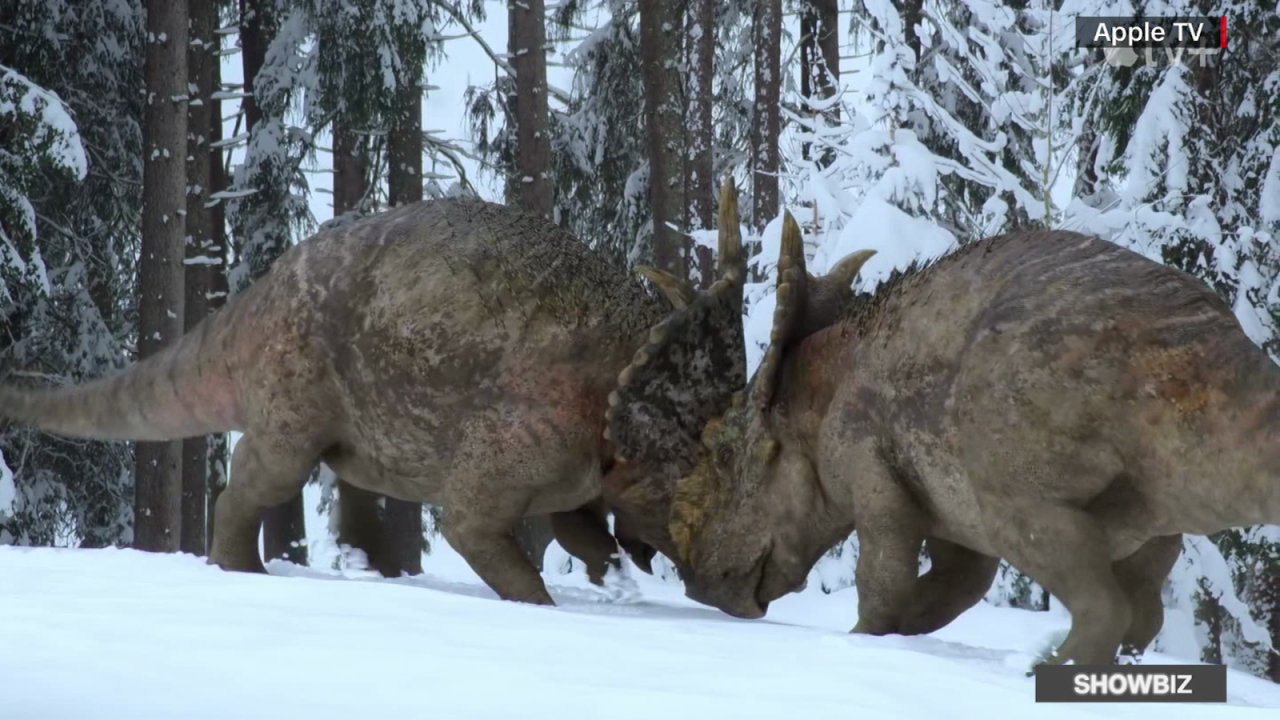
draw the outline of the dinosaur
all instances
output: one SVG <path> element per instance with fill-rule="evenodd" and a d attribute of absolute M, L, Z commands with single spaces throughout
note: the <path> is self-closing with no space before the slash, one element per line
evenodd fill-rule
<path fill-rule="evenodd" d="M 772 601 L 799 589 L 823 552 L 857 530 L 860 549 L 856 570 L 859 615 L 852 632 L 874 635 L 930 633 L 980 601 L 1002 558 L 1040 583 L 1069 609 L 1072 624 L 1066 638 L 1030 671 L 1048 664 L 1113 664 L 1120 654 L 1142 654 L 1164 623 L 1159 590 L 1180 552 L 1182 536 L 1280 521 L 1280 369 L 1245 333 L 1230 308 L 1212 289 L 1192 276 L 1098 238 L 1067 231 L 1017 231 L 964 245 L 935 261 L 896 271 L 870 295 L 835 313 L 812 289 L 828 280 L 807 273 L 798 225 L 785 216 L 772 329 L 763 361 L 723 415 L 686 432 L 681 442 L 699 444 L 695 465 L 660 493 L 657 479 L 636 479 L 632 495 L 655 515 L 665 510 L 687 596 L 738 618 L 762 618 Z M 680 345 L 698 342 L 690 332 L 650 345 L 653 360 L 616 391 L 609 426 L 623 456 L 654 452 L 649 438 L 626 431 L 630 425 L 654 423 L 631 409 L 652 405 L 652 388 L 681 389 Z M 932 567 L 919 575 L 920 548 L 928 549 Z"/>
<path fill-rule="evenodd" d="M 705 319 L 725 326 L 702 350 L 693 422 L 702 422 L 725 410 L 734 389 L 746 381 L 741 306 L 744 274 L 735 187 L 727 180 L 721 195 L 719 280 L 705 292 L 660 269 L 642 269 L 667 301 L 551 221 L 471 197 L 411 203 L 342 227 L 323 228 L 282 255 L 264 276 L 182 337 L 124 371 L 83 385 L 57 389 L 0 388 L 0 417 L 69 437 L 125 441 L 169 441 L 230 430 L 244 433 L 233 451 L 231 481 L 216 502 L 209 562 L 229 571 L 264 572 L 256 543 L 263 511 L 295 497 L 316 465 L 323 462 L 346 482 L 368 492 L 442 507 L 444 538 L 501 599 L 554 605 L 540 576 L 510 534 L 520 517 L 548 514 L 565 534 L 566 550 L 583 543 L 617 553 L 612 538 L 595 533 L 602 478 L 612 470 L 614 451 L 606 433 L 605 407 L 618 374 L 648 342 L 652 326 L 670 313 L 713 294 L 717 312 Z M 585 563 L 599 563 L 598 554 L 588 550 Z"/>
<path fill-rule="evenodd" d="M 627 527 L 624 519 L 615 517 L 615 528 L 611 534 L 608 528 L 609 507 L 600 498 L 574 511 L 531 517 L 534 530 L 524 541 L 530 544 L 521 548 L 537 569 L 542 570 L 542 559 L 554 539 L 573 556 L 583 561 L 590 583 L 603 588 L 610 568 L 621 571 L 621 560 L 617 552 L 619 546 L 627 553 L 636 567 L 647 574 L 653 574 L 652 562 L 657 550 L 646 544 Z M 338 541 L 364 552 L 368 568 L 388 578 L 401 576 L 402 572 L 397 556 L 387 548 L 377 504 L 378 496 L 340 481 L 335 505 L 339 516 Z"/>

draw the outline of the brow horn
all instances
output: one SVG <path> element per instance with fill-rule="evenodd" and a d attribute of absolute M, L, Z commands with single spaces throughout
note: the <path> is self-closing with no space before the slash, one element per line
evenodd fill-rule
<path fill-rule="evenodd" d="M 636 271 L 643 275 L 651 281 L 676 309 L 683 309 L 696 298 L 697 292 L 691 284 L 668 272 L 656 268 L 645 266 L 636 266 Z"/>

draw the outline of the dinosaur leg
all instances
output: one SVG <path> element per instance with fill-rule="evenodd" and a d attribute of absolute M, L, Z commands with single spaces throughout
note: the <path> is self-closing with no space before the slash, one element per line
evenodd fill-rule
<path fill-rule="evenodd" d="M 1132 618 L 1122 641 L 1122 653 L 1132 657 L 1140 657 L 1162 628 L 1164 617 L 1161 589 L 1164 581 L 1177 559 L 1182 549 L 1182 535 L 1160 537 L 1150 540 L 1131 556 L 1115 563 L 1113 567 L 1117 578 L 1128 595 L 1133 608 Z"/>
<path fill-rule="evenodd" d="M 857 530 L 860 550 L 856 571 L 856 584 L 859 599 L 858 622 L 851 632 L 878 635 L 898 633 L 906 610 L 910 606 L 918 577 L 918 557 L 924 538 L 925 518 L 914 499 L 895 479 L 887 467 L 878 460 L 868 441 L 864 440 L 848 448 L 833 465 L 843 475 L 856 467 L 859 483 L 848 485 L 855 488 L 852 500 L 857 510 Z"/>
<path fill-rule="evenodd" d="M 263 514 L 266 509 L 288 501 L 300 493 L 318 459 L 317 453 L 299 450 L 297 446 L 279 439 L 264 440 L 262 435 L 246 435 L 237 442 L 233 455 L 231 481 L 220 495 L 215 508 L 215 529 L 209 561 L 224 569 L 249 572 L 265 572 L 258 550 L 258 538 Z"/>
<path fill-rule="evenodd" d="M 544 568 L 545 552 L 555 537 L 553 532 L 551 519 L 541 515 L 523 517 L 515 523 L 513 531 L 515 537 L 522 550 L 536 569 L 541 573 Z"/>
<path fill-rule="evenodd" d="M 1122 638 L 1129 627 L 1133 613 L 1130 597 L 1113 572 L 1107 533 L 1096 520 L 1081 510 L 1063 505 L 1037 504 L 1023 507 L 1005 505 L 992 512 L 999 515 L 989 518 L 987 525 L 1003 555 L 1013 566 L 1032 577 L 1064 604 L 1071 614 L 1072 622 L 1068 636 L 1046 664 L 1113 664 Z"/>
<path fill-rule="evenodd" d="M 447 541 L 468 563 L 481 579 L 503 599 L 542 605 L 554 605 L 541 577 L 511 532 L 516 519 L 506 516 L 496 517 L 483 512 L 483 508 L 453 503 L 445 506 L 442 533 Z"/>
<path fill-rule="evenodd" d="M 385 565 L 385 556 L 382 545 L 382 522 L 378 513 L 377 494 L 361 489 L 339 478 L 338 483 L 338 504 L 339 524 L 338 541 L 364 552 L 366 556 L 368 568 L 379 572 L 386 576 Z"/>
<path fill-rule="evenodd" d="M 924 542 L 930 554 L 931 566 L 928 572 L 917 580 L 910 603 L 903 617 L 899 632 L 904 635 L 927 634 L 946 626 L 982 599 L 990 587 L 998 568 L 999 560 L 937 537 L 930 537 Z"/>
<path fill-rule="evenodd" d="M 614 526 L 614 533 L 617 542 L 631 558 L 636 567 L 647 574 L 652 575 L 652 559 L 657 555 L 657 550 L 643 541 L 627 521 L 621 515 L 615 515 Z"/>
<path fill-rule="evenodd" d="M 571 511 L 552 513 L 550 517 L 555 538 L 565 550 L 585 563 L 589 580 L 593 585 L 602 586 L 609 566 L 621 569 L 618 546 L 608 529 L 607 514 L 598 501 Z"/>

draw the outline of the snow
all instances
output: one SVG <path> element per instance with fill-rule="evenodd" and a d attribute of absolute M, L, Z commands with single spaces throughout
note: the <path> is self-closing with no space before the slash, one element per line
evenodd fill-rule
<path fill-rule="evenodd" d="M 933 636 L 876 638 L 846 634 L 856 615 L 856 590 L 794 594 L 777 602 L 762 621 L 737 620 L 683 598 L 679 586 L 636 573 L 641 596 L 611 603 L 580 574 L 545 573 L 558 607 L 546 608 L 499 601 L 443 542 L 425 560 L 427 575 L 392 581 L 273 562 L 269 576 L 222 572 L 189 555 L 158 555 L 129 550 L 83 550 L 0 547 L 0 647 L 20 650 L 0 655 L 0 706 L 8 718 L 221 718 L 243 715 L 298 718 L 549 718 L 606 716 L 614 720 L 650 720 L 655 717 L 852 718 L 1018 717 L 1023 718 L 1149 717 L 1157 709 L 1143 704 L 1050 705 L 1034 703 L 1034 680 L 1024 674 L 1033 653 L 1067 626 L 1066 615 L 1003 609 L 981 604 Z M 1269 717 L 1280 704 L 1280 687 L 1231 670 L 1228 681 L 1229 705 L 1165 705 L 1157 710 L 1163 719 Z M 1156 654 L 1145 661 L 1180 665 L 1182 661 Z"/>
<path fill-rule="evenodd" d="M 20 112 L 25 115 L 38 117 L 39 122 L 34 140 L 37 145 L 50 141 L 49 157 L 55 165 L 71 172 L 77 180 L 83 180 L 87 174 L 87 160 L 78 129 L 70 111 L 58 95 L 37 85 L 16 70 L 0 65 L 0 117 L 11 113 Z"/>
<path fill-rule="evenodd" d="M 6 463 L 4 455 L 2 450 L 0 450 L 0 518 L 3 518 L 12 512 L 13 504 L 17 497 L 13 473 Z"/>
<path fill-rule="evenodd" d="M 1163 75 L 1151 95 L 1135 125 L 1129 147 L 1129 178 L 1124 190 L 1127 201 L 1137 202 L 1145 201 L 1163 178 L 1167 196 L 1176 196 L 1186 192 L 1189 170 L 1185 142 L 1188 125 L 1184 105 L 1193 94 L 1188 86 L 1185 76 L 1190 72 L 1185 65 L 1173 65 Z"/>
<path fill-rule="evenodd" d="M 870 292 L 896 269 L 904 270 L 914 261 L 927 262 L 945 254 L 956 246 L 954 236 L 934 223 L 911 216 L 884 200 L 874 197 L 868 197 L 845 225 L 837 241 L 821 267 L 815 262 L 814 273 L 821 273 L 850 253 L 865 249 L 873 249 L 878 252 L 863 267 L 860 274 L 863 280 L 860 290 Z"/>
<path fill-rule="evenodd" d="M 1262 220 L 1269 223 L 1280 223 L 1280 147 L 1276 147 L 1264 179 L 1259 197 L 1259 210 Z"/>

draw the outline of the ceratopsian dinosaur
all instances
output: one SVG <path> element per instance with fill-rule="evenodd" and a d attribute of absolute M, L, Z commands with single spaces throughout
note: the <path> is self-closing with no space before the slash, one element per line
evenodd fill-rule
<path fill-rule="evenodd" d="M 821 280 L 805 271 L 799 228 L 786 219 L 771 344 L 745 395 L 724 416 L 703 427 L 699 463 L 674 488 L 669 524 L 689 596 L 738 617 L 761 618 L 770 602 L 800 587 L 822 553 L 856 528 L 859 536 L 857 633 L 926 633 L 949 623 L 988 590 L 999 557 L 1034 578 L 1069 609 L 1072 629 L 1049 663 L 1113 663 L 1120 647 L 1141 652 L 1163 624 L 1160 587 L 1180 552 L 1180 536 L 1280 521 L 1280 368 L 1245 335 L 1231 309 L 1203 282 L 1106 241 L 1066 231 L 1012 233 L 971 244 L 928 266 L 897 273 L 838 322 L 826 324 L 814 313 L 830 313 L 808 288 Z M 618 391 L 611 430 L 627 455 L 644 455 L 649 438 L 629 433 L 633 404 L 649 404 L 651 388 L 679 388 L 680 361 L 662 362 L 669 348 L 656 342 L 647 354 L 655 358 Z M 918 557 L 924 541 L 931 547 L 932 570 L 917 578 Z M 691 427 L 685 442 L 700 440 Z"/>
<path fill-rule="evenodd" d="M 210 561 L 228 570 L 263 571 L 256 544 L 262 511 L 296 496 L 316 464 L 324 461 L 344 480 L 369 492 L 442 506 L 444 538 L 503 599 L 553 604 L 544 584 L 511 535 L 512 525 L 523 515 L 570 513 L 598 499 L 614 453 L 605 433 L 605 408 L 617 377 L 669 309 L 634 278 L 549 221 L 476 199 L 451 199 L 406 205 L 344 227 L 325 229 L 286 252 L 268 274 L 178 341 L 119 375 L 78 387 L 41 391 L 0 388 L 0 415 L 62 435 L 110 440 L 165 441 L 223 431 L 243 431 L 232 460 L 232 481 L 217 501 Z M 733 390 L 746 381 L 741 309 L 743 267 L 734 188 L 727 182 L 721 201 L 721 279 L 705 294 L 659 271 L 646 271 L 676 308 L 712 297 L 718 310 L 708 320 L 722 326 L 700 356 L 695 397 L 701 422 L 725 410 Z"/>

